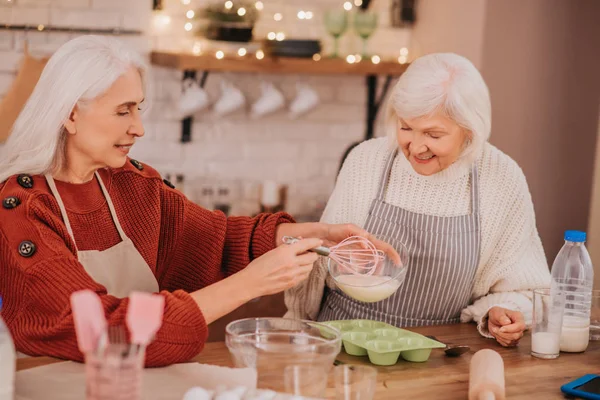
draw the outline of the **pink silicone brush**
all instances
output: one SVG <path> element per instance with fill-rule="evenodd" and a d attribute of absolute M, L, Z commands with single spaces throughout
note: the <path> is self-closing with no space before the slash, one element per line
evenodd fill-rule
<path fill-rule="evenodd" d="M 84 290 L 72 293 L 70 299 L 79 349 L 84 355 L 97 350 L 98 344 L 101 336 L 105 333 L 107 324 L 102 304 L 98 295 L 90 290 Z"/>
<path fill-rule="evenodd" d="M 126 319 L 127 326 L 131 334 L 131 343 L 139 345 L 140 349 L 146 347 L 152 340 L 154 336 L 161 326 L 164 312 L 164 298 L 163 296 L 139 292 L 132 292 L 129 297 L 129 301 Z"/>

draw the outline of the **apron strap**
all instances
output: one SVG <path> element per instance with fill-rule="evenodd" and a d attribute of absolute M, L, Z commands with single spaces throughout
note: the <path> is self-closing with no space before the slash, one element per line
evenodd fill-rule
<path fill-rule="evenodd" d="M 119 234 L 122 241 L 125 241 L 127 238 L 121 225 L 119 220 L 111 198 L 100 176 L 96 170 L 95 174 L 100 184 L 101 189 L 107 201 L 111 214 L 114 223 L 117 229 Z"/>
<path fill-rule="evenodd" d="M 64 203 L 57 189 L 56 185 L 52 176 L 46 173 L 45 176 L 46 180 L 59 206 L 62 217 L 67 229 L 67 230 L 71 237 L 75 246 L 75 250 L 78 251 L 72 228 L 65 208 Z"/>
<path fill-rule="evenodd" d="M 386 189 L 389 178 L 398 149 L 397 148 L 392 151 L 388 157 L 385 167 L 384 172 L 381 177 L 377 197 L 378 200 L 383 201 L 384 199 Z"/>
<path fill-rule="evenodd" d="M 479 216 L 480 203 L 479 186 L 479 182 L 478 169 L 476 163 L 474 163 L 471 172 L 471 186 L 472 208 L 472 214 Z"/>
<path fill-rule="evenodd" d="M 70 235 L 75 245 L 76 250 L 78 250 L 71 225 L 67 213 L 64 203 L 58 191 L 54 180 L 52 176 L 46 173 L 45 177 L 51 190 L 51 191 L 58 203 L 63 220 Z M 121 239 L 123 242 L 127 238 L 117 216 L 112 200 L 98 172 L 96 170 L 95 175 L 99 183 L 104 196 L 106 198 L 112 218 Z"/>

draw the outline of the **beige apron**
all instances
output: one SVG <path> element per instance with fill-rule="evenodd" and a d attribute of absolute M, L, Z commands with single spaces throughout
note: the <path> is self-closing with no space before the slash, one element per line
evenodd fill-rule
<path fill-rule="evenodd" d="M 78 260 L 93 280 L 104 286 L 109 294 L 119 298 L 128 297 L 132 291 L 155 293 L 159 291 L 158 283 L 152 271 L 133 243 L 125 234 L 118 219 L 113 203 L 97 171 L 95 175 L 106 199 L 114 222 L 121 238 L 121 242 L 114 246 L 103 251 L 94 250 L 82 251 L 77 251 Z M 64 204 L 59 194 L 54 181 L 50 175 L 46 175 L 46 179 L 58 203 L 65 225 L 75 245 L 76 243 Z"/>

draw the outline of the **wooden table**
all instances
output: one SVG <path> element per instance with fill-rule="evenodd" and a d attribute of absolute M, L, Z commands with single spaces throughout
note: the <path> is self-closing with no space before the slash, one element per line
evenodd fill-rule
<path fill-rule="evenodd" d="M 517 348 L 503 348 L 492 340 L 481 338 L 474 325 L 470 324 L 453 325 L 410 329 L 425 335 L 435 335 L 441 342 L 470 345 L 471 352 L 458 358 L 447 358 L 441 350 L 434 350 L 427 363 L 411 363 L 400 360 L 396 365 L 388 367 L 378 367 L 378 384 L 375 399 L 426 399 L 463 400 L 467 399 L 470 358 L 475 351 L 485 348 L 490 348 L 499 352 L 504 358 L 507 393 L 508 399 L 541 399 L 548 400 L 564 398 L 560 391 L 560 386 L 583 375 L 591 373 L 600 373 L 600 342 L 591 342 L 587 352 L 580 354 L 561 354 L 559 358 L 554 360 L 541 360 L 530 356 L 530 333 L 526 334 Z M 228 351 L 223 342 L 207 343 L 204 350 L 194 361 L 223 366 L 233 366 Z M 39 358 L 19 359 L 17 368 L 21 370 L 60 361 L 44 357 Z M 338 357 L 341 362 L 358 364 L 365 363 L 364 358 L 352 357 L 342 352 Z M 331 378 L 327 394 L 330 399 L 333 395 L 333 384 Z"/>

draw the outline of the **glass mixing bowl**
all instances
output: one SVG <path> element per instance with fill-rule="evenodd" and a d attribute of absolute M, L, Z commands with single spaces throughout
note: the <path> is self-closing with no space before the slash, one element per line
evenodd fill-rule
<path fill-rule="evenodd" d="M 258 389 L 269 389 L 282 392 L 284 388 L 284 372 L 287 366 L 298 365 L 308 366 L 327 374 L 333 365 L 334 360 L 341 350 L 341 333 L 336 329 L 316 322 L 277 318 L 253 318 L 234 321 L 226 326 L 226 344 L 236 367 L 249 367 L 257 369 L 258 377 Z"/>
<path fill-rule="evenodd" d="M 368 303 L 381 301 L 393 295 L 400 287 L 404 281 L 406 276 L 409 260 L 408 252 L 404 244 L 397 239 L 389 237 L 376 235 L 376 238 L 389 244 L 397 252 L 400 257 L 400 264 L 396 263 L 387 253 L 384 258 L 378 262 L 373 273 L 371 275 L 367 269 L 357 269 L 350 272 L 331 259 L 328 259 L 328 269 L 330 274 L 334 279 L 338 288 L 347 295 L 359 301 Z"/>

